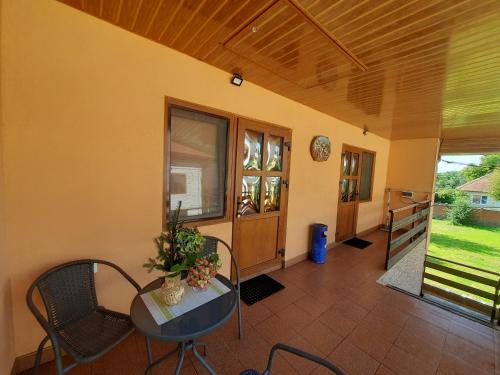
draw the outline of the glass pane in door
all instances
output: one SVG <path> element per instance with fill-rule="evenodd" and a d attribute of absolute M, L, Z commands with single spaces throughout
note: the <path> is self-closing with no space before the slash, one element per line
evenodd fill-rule
<path fill-rule="evenodd" d="M 352 155 L 350 169 L 350 174 L 353 176 L 357 176 L 358 174 L 358 168 L 359 154 L 357 153 L 353 153 Z"/>
<path fill-rule="evenodd" d="M 353 179 L 349 181 L 349 201 L 355 201 L 357 197 L 356 198 L 356 193 L 357 181 Z"/>
<path fill-rule="evenodd" d="M 279 211 L 279 204 L 281 181 L 281 177 L 266 177 L 265 184 L 265 203 L 264 212 Z"/>
<path fill-rule="evenodd" d="M 342 157 L 343 173 L 344 176 L 348 176 L 349 174 L 349 164 L 351 157 L 351 152 L 348 152 L 348 151 L 344 153 Z"/>
<path fill-rule="evenodd" d="M 282 171 L 282 151 L 283 139 L 282 137 L 274 136 L 270 135 L 267 142 L 267 158 L 266 167 L 267 171 Z"/>
<path fill-rule="evenodd" d="M 246 170 L 262 170 L 262 152 L 263 134 L 255 131 L 249 130 L 245 130 L 244 148 L 243 169 Z"/>
<path fill-rule="evenodd" d="M 241 215 L 248 215 L 255 214 L 260 212 L 260 192 L 261 176 L 243 176 L 242 184 L 241 199 L 239 203 L 238 212 Z"/>
<path fill-rule="evenodd" d="M 341 201 L 344 202 L 348 202 L 348 181 L 347 179 L 343 179 L 342 181 L 341 179 Z"/>

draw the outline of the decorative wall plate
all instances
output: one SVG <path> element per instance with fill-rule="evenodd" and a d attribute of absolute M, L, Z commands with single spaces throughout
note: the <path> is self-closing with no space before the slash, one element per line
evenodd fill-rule
<path fill-rule="evenodd" d="M 329 138 L 325 136 L 317 136 L 313 138 L 311 143 L 310 150 L 313 160 L 318 161 L 325 161 L 329 158 L 331 151 L 331 144 Z"/>

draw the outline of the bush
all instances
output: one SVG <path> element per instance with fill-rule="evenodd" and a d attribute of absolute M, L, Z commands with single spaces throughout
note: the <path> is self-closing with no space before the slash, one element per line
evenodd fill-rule
<path fill-rule="evenodd" d="M 467 196 L 458 196 L 455 200 L 454 204 L 449 207 L 447 213 L 447 217 L 453 225 L 464 225 L 470 223 L 472 218 L 473 209 Z"/>
<path fill-rule="evenodd" d="M 447 188 L 441 188 L 443 189 L 438 189 L 435 194 L 435 203 L 452 204 L 454 203 L 456 196 L 456 191 L 455 189 Z"/>

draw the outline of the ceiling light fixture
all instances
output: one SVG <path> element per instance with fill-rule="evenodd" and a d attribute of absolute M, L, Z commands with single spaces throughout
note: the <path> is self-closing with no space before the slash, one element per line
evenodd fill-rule
<path fill-rule="evenodd" d="M 233 74 L 231 81 L 232 84 L 237 86 L 241 86 L 243 82 L 243 77 L 239 74 L 235 73 L 237 74 Z"/>

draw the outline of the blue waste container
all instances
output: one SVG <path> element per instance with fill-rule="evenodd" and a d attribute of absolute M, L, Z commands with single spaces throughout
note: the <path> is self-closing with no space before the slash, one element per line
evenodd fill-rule
<path fill-rule="evenodd" d="M 327 246 L 327 237 L 326 233 L 328 229 L 328 225 L 318 223 L 312 225 L 312 243 L 310 256 L 311 260 L 315 263 L 321 264 L 325 263 L 326 258 Z"/>

